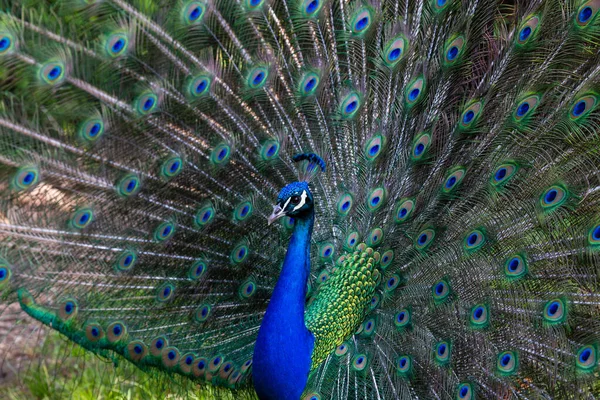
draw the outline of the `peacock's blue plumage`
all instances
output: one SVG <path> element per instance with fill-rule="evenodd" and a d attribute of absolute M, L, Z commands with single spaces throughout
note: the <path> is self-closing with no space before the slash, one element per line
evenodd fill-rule
<path fill-rule="evenodd" d="M 74 343 L 116 365 L 124 359 L 144 371 L 237 390 L 255 391 L 261 399 L 491 399 L 526 398 L 589 399 L 599 397 L 600 272 L 600 0 L 537 0 L 533 1 L 383 0 L 46 0 L 37 2 L 0 0 L 0 350 L 0 376 L 9 368 L 26 381 L 31 363 L 13 368 L 15 354 L 24 354 L 52 328 Z"/>

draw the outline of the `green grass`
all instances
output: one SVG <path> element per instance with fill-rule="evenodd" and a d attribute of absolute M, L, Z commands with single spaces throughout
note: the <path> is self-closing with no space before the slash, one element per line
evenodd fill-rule
<path fill-rule="evenodd" d="M 43 346 L 31 350 L 27 367 L 21 370 L 18 377 L 0 387 L 0 397 L 15 400 L 33 399 L 54 400 L 70 399 L 81 400 L 142 400 L 177 399 L 204 400 L 212 399 L 251 400 L 257 399 L 255 392 L 251 389 L 234 391 L 207 385 L 199 385 L 178 375 L 174 376 L 156 371 L 144 372 L 122 359 L 116 367 L 112 362 L 98 357 L 67 341 L 64 337 L 54 333 L 48 339 Z"/>

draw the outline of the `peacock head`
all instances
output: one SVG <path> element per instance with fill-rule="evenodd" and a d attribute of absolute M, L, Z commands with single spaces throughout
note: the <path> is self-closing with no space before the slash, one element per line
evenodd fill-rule
<path fill-rule="evenodd" d="M 278 195 L 277 204 L 274 206 L 272 214 L 268 217 L 268 225 L 270 225 L 276 220 L 284 216 L 288 216 L 295 219 L 301 219 L 310 218 L 313 212 L 314 206 L 314 200 L 309 188 L 308 184 L 313 177 L 315 177 L 318 171 L 325 172 L 326 165 L 323 159 L 315 153 L 302 153 L 296 155 L 292 158 L 294 162 L 301 163 L 299 170 L 299 180 L 289 184 L 282 189 Z"/>
<path fill-rule="evenodd" d="M 278 195 L 277 204 L 274 206 L 272 214 L 268 218 L 268 224 L 270 225 L 276 220 L 285 216 L 291 217 L 295 219 L 300 219 L 309 217 L 314 207 L 314 201 L 307 182 L 300 181 L 289 184 L 282 189 Z"/>

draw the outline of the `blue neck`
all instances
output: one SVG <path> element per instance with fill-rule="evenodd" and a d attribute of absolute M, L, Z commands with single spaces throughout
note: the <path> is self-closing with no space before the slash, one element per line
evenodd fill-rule
<path fill-rule="evenodd" d="M 304 323 L 305 302 L 307 281 L 310 271 L 310 242 L 314 221 L 314 214 L 312 210 L 305 218 L 297 219 L 284 261 L 282 270 L 276 285 L 258 334 L 253 361 L 253 375 L 254 385 L 260 399 L 299 399 L 306 384 L 311 365 L 311 356 L 314 345 L 314 337 L 306 327 Z"/>

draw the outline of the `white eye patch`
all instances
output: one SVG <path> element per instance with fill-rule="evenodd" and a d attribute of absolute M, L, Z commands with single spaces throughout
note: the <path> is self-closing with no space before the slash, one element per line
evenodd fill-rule
<path fill-rule="evenodd" d="M 306 191 L 303 191 L 302 195 L 301 193 L 301 199 L 300 203 L 291 211 L 295 211 L 299 209 L 305 204 L 307 196 Z M 287 203 L 286 201 L 286 205 L 287 207 Z M 289 203 L 289 198 L 288 201 Z"/>

